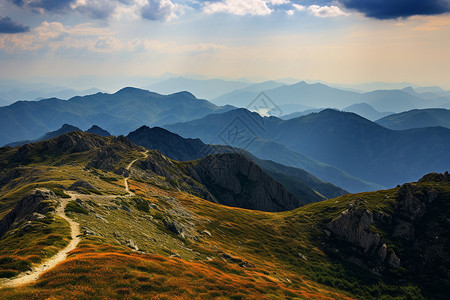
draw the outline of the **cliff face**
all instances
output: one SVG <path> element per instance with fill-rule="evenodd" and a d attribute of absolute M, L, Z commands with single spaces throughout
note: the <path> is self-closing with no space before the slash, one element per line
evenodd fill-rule
<path fill-rule="evenodd" d="M 34 220 L 44 218 L 47 213 L 54 212 L 57 202 L 57 197 L 53 192 L 47 189 L 36 189 L 24 197 L 16 204 L 15 208 L 4 217 L 0 222 L 0 238 L 4 236 L 9 230 L 17 228 L 25 222 Z"/>
<path fill-rule="evenodd" d="M 300 199 L 287 191 L 284 186 L 265 173 L 260 167 L 244 156 L 240 154 L 217 154 L 207 156 L 199 161 L 190 171 L 193 178 L 205 186 L 219 203 L 229 206 L 266 211 L 285 211 L 295 209 L 305 204 Z"/>
<path fill-rule="evenodd" d="M 351 203 L 341 214 L 326 225 L 325 233 L 329 242 L 331 252 L 337 253 L 342 258 L 368 268 L 377 273 L 392 276 L 392 271 L 401 268 L 403 275 L 414 279 L 419 284 L 423 284 L 425 289 L 437 290 L 450 284 L 450 221 L 449 217 L 450 209 L 450 174 L 432 174 L 424 176 L 418 183 L 407 183 L 398 188 L 393 205 L 388 211 L 368 209 L 368 202 L 361 200 L 357 200 Z M 393 277 L 401 281 L 401 277 Z"/>

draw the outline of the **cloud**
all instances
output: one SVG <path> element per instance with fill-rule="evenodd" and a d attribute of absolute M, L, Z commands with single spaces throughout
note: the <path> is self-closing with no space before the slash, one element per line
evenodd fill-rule
<path fill-rule="evenodd" d="M 312 5 L 308 7 L 309 12 L 313 15 L 317 17 L 336 17 L 338 16 L 349 15 L 343 11 L 337 6 L 324 6 Z"/>
<path fill-rule="evenodd" d="M 181 11 L 181 8 L 177 5 L 168 0 L 148 0 L 145 4 L 141 9 L 141 16 L 145 19 L 155 21 L 169 21 L 175 17 L 177 11 Z"/>
<path fill-rule="evenodd" d="M 294 9 L 293 11 L 303 12 L 306 11 L 313 16 L 325 18 L 326 17 L 335 17 L 348 15 L 348 13 L 343 11 L 340 7 L 336 6 L 323 6 L 315 5 L 305 6 L 297 4 L 291 4 Z"/>
<path fill-rule="evenodd" d="M 0 14 L 0 34 L 2 33 L 13 34 L 17 33 L 21 33 L 29 31 L 29 27 L 12 20 L 12 19 L 6 16 L 1 16 Z"/>
<path fill-rule="evenodd" d="M 96 19 L 105 20 L 111 17 L 123 16 L 127 14 L 133 18 L 136 16 L 149 20 L 162 21 L 168 21 L 175 17 L 177 12 L 182 11 L 182 6 L 171 2 L 170 0 L 8 0 L 21 8 L 40 14 L 55 13 L 63 14 L 78 13 L 86 16 L 92 19 Z M 283 0 L 271 0 L 274 1 L 285 1 Z"/>
<path fill-rule="evenodd" d="M 113 1 L 105 0 L 78 0 L 71 5 L 71 9 L 76 11 L 89 17 L 93 19 L 99 19 L 103 20 L 109 18 L 113 13 L 117 7 L 119 3 Z"/>
<path fill-rule="evenodd" d="M 65 26 L 59 22 L 48 22 L 44 21 L 41 25 L 22 35 L 0 35 L 0 51 L 12 53 L 34 53 L 40 51 L 43 53 L 60 51 L 64 56 L 68 53 L 81 53 L 85 56 L 87 52 L 104 54 L 135 53 L 181 54 L 194 55 L 209 54 L 218 52 L 227 48 L 222 45 L 204 43 L 194 44 L 178 44 L 172 41 L 168 42 L 148 39 L 144 38 L 136 39 L 120 39 L 115 36 L 116 32 L 104 27 L 102 28 L 95 27 L 90 23 L 86 23 L 74 26 Z"/>
<path fill-rule="evenodd" d="M 364 14 L 368 17 L 379 19 L 387 19 L 406 18 L 415 15 L 433 15 L 442 14 L 450 12 L 450 0 L 369 0 L 339 0 L 346 8 L 358 11 Z"/>
<path fill-rule="evenodd" d="M 302 5 L 296 4 L 291 5 L 293 6 L 296 11 L 305 11 L 306 9 L 306 7 Z"/>
<path fill-rule="evenodd" d="M 208 14 L 221 13 L 228 13 L 241 16 L 248 15 L 258 15 L 262 16 L 271 14 L 273 11 L 272 6 L 277 6 L 287 4 L 291 2 L 288 0 L 222 0 L 224 1 L 212 2 L 205 2 L 203 10 Z"/>
<path fill-rule="evenodd" d="M 11 2 L 20 7 L 29 8 L 34 11 L 42 13 L 49 12 L 61 12 L 67 10 L 69 10 L 71 5 L 77 1 L 75 0 L 8 0 Z"/>

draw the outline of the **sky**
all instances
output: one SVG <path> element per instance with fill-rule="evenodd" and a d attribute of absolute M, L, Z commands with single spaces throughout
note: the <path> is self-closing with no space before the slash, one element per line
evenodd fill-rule
<path fill-rule="evenodd" d="M 111 76 L 157 76 L 164 73 L 197 74 L 209 77 L 232 78 L 259 78 L 263 79 L 294 78 L 349 84 L 378 81 L 389 82 L 409 82 L 424 86 L 435 85 L 450 89 L 450 0 L 245 0 L 13 0 L 0 0 L 0 78 L 24 80 L 30 78 L 46 80 L 64 80 L 68 83 L 84 76 L 91 78 L 107 78 Z"/>

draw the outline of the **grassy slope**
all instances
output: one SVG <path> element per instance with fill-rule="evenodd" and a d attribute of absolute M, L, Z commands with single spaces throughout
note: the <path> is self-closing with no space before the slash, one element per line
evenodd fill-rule
<path fill-rule="evenodd" d="M 328 253 L 325 248 L 324 226 L 346 208 L 349 202 L 359 199 L 365 199 L 368 209 L 390 211 L 394 206 L 396 189 L 378 192 L 349 195 L 305 206 L 291 212 L 271 213 L 232 208 L 212 203 L 176 189 L 165 183 L 164 178 L 152 176 L 146 178 L 137 170 L 139 181 L 130 179 L 130 189 L 136 193 L 136 197 L 126 197 L 123 188 L 123 177 L 104 171 L 72 165 L 46 167 L 35 165 L 40 171 L 38 178 L 24 176 L 0 189 L 4 203 L 0 204 L 0 211 L 5 215 L 8 206 L 18 200 L 26 190 L 39 186 L 66 188 L 78 179 L 86 180 L 96 187 L 102 196 L 94 194 L 79 196 L 88 214 L 69 213 L 80 225 L 94 234 L 83 236 L 81 245 L 71 253 L 68 260 L 43 275 L 36 284 L 21 289 L 0 291 L 6 297 L 43 299 L 50 296 L 63 297 L 105 297 L 146 298 L 190 298 L 220 297 L 227 299 L 268 298 L 335 298 L 354 297 L 367 299 L 374 298 L 420 298 L 423 294 L 419 287 L 408 283 L 390 283 L 364 269 L 337 259 Z M 185 239 L 167 230 L 162 223 L 165 216 L 170 216 L 186 226 L 194 238 Z M 46 234 L 59 234 L 64 238 L 69 235 L 67 226 L 55 220 L 55 231 Z M 15 236 L 2 251 L 3 256 L 16 255 L 11 245 L 22 241 Z M 47 239 L 43 231 L 34 236 L 28 233 L 25 238 L 37 242 Z M 32 244 L 21 253 L 20 259 L 33 255 L 35 248 Z M 237 260 L 225 259 L 224 253 L 254 267 L 240 267 Z M 125 245 L 131 240 L 138 245 L 140 251 L 133 251 Z M 448 184 L 440 184 L 439 188 L 449 190 Z M 7 261 L 0 261 L 0 266 L 6 267 Z M 132 155 L 123 161 L 129 161 L 137 155 Z M 201 234 L 206 229 L 211 235 Z M 61 244 L 51 247 L 62 248 Z"/>

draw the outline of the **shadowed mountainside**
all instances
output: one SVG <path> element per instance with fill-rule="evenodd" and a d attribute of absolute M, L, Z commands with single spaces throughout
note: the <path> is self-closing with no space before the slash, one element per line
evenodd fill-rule
<path fill-rule="evenodd" d="M 126 136 L 134 143 L 149 149 L 159 150 L 163 154 L 173 159 L 180 161 L 196 160 L 204 157 L 209 154 L 226 153 L 242 153 L 253 161 L 266 172 L 286 187 L 289 191 L 298 196 L 305 202 L 310 203 L 332 198 L 348 193 L 348 192 L 329 183 L 323 181 L 303 170 L 286 166 L 270 161 L 262 160 L 244 150 L 234 148 L 229 146 L 211 145 L 206 145 L 199 139 L 185 139 L 174 133 L 158 127 L 151 128 L 144 126 Z"/>
<path fill-rule="evenodd" d="M 188 92 L 182 92 L 166 96 L 135 88 L 125 88 L 113 94 L 99 93 L 82 97 L 74 97 L 66 101 L 54 98 L 37 101 L 20 101 L 5 107 L 0 107 L 0 145 L 2 145 L 20 140 L 31 140 L 41 136 L 46 132 L 52 131 L 67 123 L 80 128 L 87 128 L 94 123 L 115 135 L 130 131 L 144 124 L 154 125 L 193 120 L 215 112 L 223 112 L 230 108 L 218 107 L 207 101 L 198 99 Z"/>
<path fill-rule="evenodd" d="M 328 109 L 302 117 L 286 120 L 282 120 L 274 117 L 264 118 L 255 113 L 251 113 L 244 109 L 237 109 L 232 111 L 188 122 L 168 125 L 164 127 L 185 137 L 197 137 L 212 144 L 227 144 L 232 146 L 244 148 L 258 157 L 275 161 L 283 164 L 292 165 L 282 161 L 285 154 L 281 151 L 266 152 L 264 157 L 257 152 L 262 150 L 261 142 L 267 146 L 272 143 L 271 149 L 276 146 L 280 149 L 286 148 L 291 151 L 307 155 L 313 159 L 338 168 L 353 176 L 388 187 L 403 183 L 412 181 L 423 174 L 431 172 L 444 172 L 450 163 L 450 130 L 442 127 L 414 129 L 401 131 L 390 130 L 355 114 Z M 240 139 L 231 138 L 224 134 L 232 133 L 233 127 L 241 130 Z M 300 167 L 315 175 L 337 185 L 336 181 L 321 176 L 305 165 Z M 252 142 L 243 144 L 244 137 Z M 352 191 L 343 184 L 338 185 Z"/>

